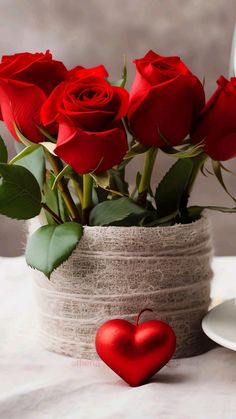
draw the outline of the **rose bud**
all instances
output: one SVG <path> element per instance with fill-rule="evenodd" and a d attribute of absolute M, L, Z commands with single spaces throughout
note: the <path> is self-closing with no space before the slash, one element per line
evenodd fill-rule
<path fill-rule="evenodd" d="M 197 77 L 193 75 L 179 57 L 163 57 L 150 50 L 143 58 L 134 60 L 136 67 L 136 76 L 130 94 L 130 99 L 128 113 L 129 126 L 138 141 L 149 146 L 160 147 L 165 145 L 163 138 L 171 145 L 180 145 L 191 129 L 193 122 L 199 114 L 205 103 L 205 97 L 203 87 Z"/>
<path fill-rule="evenodd" d="M 208 101 L 199 118 L 194 128 L 191 136 L 194 143 L 202 143 L 204 150 L 212 159 L 222 161 L 236 157 L 236 78 L 233 78 L 229 81 L 222 76 L 217 80 L 218 88 Z"/>

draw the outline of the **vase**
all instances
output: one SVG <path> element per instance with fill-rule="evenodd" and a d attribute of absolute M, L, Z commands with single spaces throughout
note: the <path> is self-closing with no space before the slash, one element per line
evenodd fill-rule
<path fill-rule="evenodd" d="M 210 223 L 205 215 L 200 219 L 189 224 L 177 224 L 173 226 L 161 227 L 85 227 L 82 239 L 69 259 L 53 272 L 49 281 L 42 273 L 34 271 L 34 286 L 38 312 L 40 341 L 48 350 L 82 359 L 96 359 L 95 342 L 96 331 L 105 321 L 115 318 L 122 318 L 134 322 L 136 316 L 143 308 L 149 308 L 154 311 L 144 313 L 141 320 L 160 319 L 172 325 L 177 337 L 176 358 L 196 355 L 206 351 L 208 342 L 201 328 L 201 321 L 208 309 L 210 301 L 210 283 L 212 276 L 211 262 L 213 250 Z"/>

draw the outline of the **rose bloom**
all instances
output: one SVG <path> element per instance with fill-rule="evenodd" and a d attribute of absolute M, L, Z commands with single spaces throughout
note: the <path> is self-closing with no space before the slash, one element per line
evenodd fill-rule
<path fill-rule="evenodd" d="M 121 119 L 126 115 L 128 106 L 128 93 L 124 88 L 111 86 L 105 78 L 109 75 L 103 65 L 90 69 L 84 69 L 75 71 L 72 77 L 67 81 L 60 84 L 52 93 L 42 107 L 41 114 L 42 121 L 46 126 L 57 121 L 59 124 L 59 131 L 55 153 L 60 157 L 76 171 L 81 174 L 92 172 L 98 173 L 103 172 L 120 163 L 124 156 L 128 148 L 125 129 Z"/>
<path fill-rule="evenodd" d="M 143 58 L 134 60 L 136 67 L 136 76 L 130 94 L 130 98 L 128 114 L 129 125 L 131 130 L 139 142 L 150 146 L 161 147 L 165 144 L 164 137 L 168 143 L 174 145 L 179 145 L 184 139 L 189 132 L 195 119 L 199 114 L 205 103 L 205 97 L 203 87 L 197 77 L 193 75 L 179 57 L 163 57 L 150 50 Z"/>
<path fill-rule="evenodd" d="M 236 156 L 236 78 L 233 78 L 229 81 L 222 76 L 217 80 L 218 88 L 208 101 L 197 122 L 194 128 L 191 136 L 194 143 L 202 143 L 205 151 L 213 160 L 227 160 Z"/>
<path fill-rule="evenodd" d="M 7 56 L 3 56 L 0 65 L 0 99 L 1 117 L 14 138 L 19 141 L 14 128 L 14 122 L 25 136 L 34 142 L 39 142 L 43 140 L 43 136 L 38 129 L 36 125 L 40 125 L 40 109 L 47 97 L 57 85 L 67 77 L 67 70 L 63 63 L 53 59 L 51 54 L 48 50 L 46 53 L 31 53 L 25 52 Z"/>

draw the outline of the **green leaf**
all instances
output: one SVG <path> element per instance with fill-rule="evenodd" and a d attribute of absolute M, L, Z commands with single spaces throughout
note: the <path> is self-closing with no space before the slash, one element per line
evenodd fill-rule
<path fill-rule="evenodd" d="M 40 147 L 38 144 L 33 144 L 29 146 L 27 146 L 22 150 L 15 156 L 9 162 L 9 164 L 13 164 L 24 157 L 27 156 Z"/>
<path fill-rule="evenodd" d="M 221 185 L 227 194 L 232 198 L 234 202 L 236 202 L 236 198 L 230 193 L 224 182 L 222 174 L 222 166 L 220 162 L 212 160 L 212 166 L 214 173 L 218 180 Z"/>
<path fill-rule="evenodd" d="M 43 202 L 45 202 L 50 209 L 59 216 L 60 215 L 59 210 L 58 194 L 56 190 L 52 190 L 52 186 L 55 180 L 55 178 L 54 174 L 50 173 L 47 177 L 43 187 Z M 45 212 L 45 213 L 48 223 L 54 225 L 55 223 L 51 215 L 46 211 Z"/>
<path fill-rule="evenodd" d="M 0 213 L 9 217 L 19 219 L 29 219 L 39 215 L 41 208 L 41 192 L 38 184 L 35 178 L 30 171 L 23 167 L 15 165 L 9 165 L 2 163 L 0 165 Z"/>
<path fill-rule="evenodd" d="M 0 137 L 0 163 L 7 163 L 8 159 L 8 152 L 5 144 L 1 136 Z"/>
<path fill-rule="evenodd" d="M 129 199 L 130 198 L 123 197 L 121 198 L 103 202 L 94 207 L 90 214 L 90 225 L 94 226 L 98 225 L 102 226 L 109 225 L 118 221 L 124 220 L 132 215 L 140 216 L 140 219 L 149 213 L 146 209 L 139 206 Z"/>
<path fill-rule="evenodd" d="M 33 145 L 29 146 L 21 152 L 22 156 L 18 158 L 15 162 L 15 165 L 21 166 L 29 170 L 36 179 L 41 189 L 42 189 L 44 181 L 45 175 L 45 160 L 43 150 L 39 145 Z M 14 158 L 10 163 L 14 162 Z"/>
<path fill-rule="evenodd" d="M 75 222 L 69 222 L 59 225 L 47 225 L 40 228 L 29 238 L 26 249 L 26 261 L 28 265 L 44 273 L 49 278 L 54 269 L 55 269 L 65 261 L 66 261 L 73 251 L 83 235 L 83 227 L 79 224 Z"/>
<path fill-rule="evenodd" d="M 169 214 L 174 213 L 180 209 L 181 201 L 183 197 L 191 175 L 193 167 L 193 162 L 189 159 L 180 159 L 173 165 L 164 177 L 157 188 L 155 194 L 155 198 L 157 209 L 158 218 L 166 217 Z"/>
<path fill-rule="evenodd" d="M 58 183 L 61 179 L 63 177 L 68 174 L 72 173 L 72 169 L 71 166 L 67 165 L 66 165 L 56 177 L 52 186 L 52 190 L 54 190 L 56 187 Z"/>
<path fill-rule="evenodd" d="M 211 206 L 192 206 L 188 208 L 188 213 L 190 217 L 196 217 L 201 215 L 201 214 L 205 209 L 210 210 L 217 211 L 225 213 L 236 213 L 236 207 L 232 208 L 225 207 Z"/>
<path fill-rule="evenodd" d="M 55 213 L 65 222 L 70 220 L 63 198 L 62 198 L 60 190 L 53 190 L 52 188 L 56 178 L 54 174 L 51 172 L 47 178 L 45 184 L 44 182 L 43 195 L 43 200 L 51 210 Z M 55 225 L 55 222 L 50 214 L 46 211 L 45 210 L 45 215 L 49 224 L 51 224 Z"/>
<path fill-rule="evenodd" d="M 63 222 L 71 221 L 69 216 L 68 211 L 63 198 L 62 197 L 60 190 L 57 190 L 58 200 L 58 204 L 59 214 Z"/>

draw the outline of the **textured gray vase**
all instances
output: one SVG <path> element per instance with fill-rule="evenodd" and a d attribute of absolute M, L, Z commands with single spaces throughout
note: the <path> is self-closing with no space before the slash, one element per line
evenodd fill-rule
<path fill-rule="evenodd" d="M 141 321 L 149 319 L 161 319 L 171 324 L 177 334 L 177 346 L 175 357 L 193 356 L 202 352 L 206 349 L 207 342 L 201 328 L 201 321 L 208 309 L 210 298 L 210 291 L 212 248 L 211 233 L 208 220 L 205 216 L 194 223 L 169 227 L 85 227 L 83 238 L 70 258 L 52 274 L 50 281 L 40 273 L 34 271 L 35 292 L 39 314 L 40 338 L 44 346 L 52 351 L 83 359 L 93 359 L 97 357 L 94 342 L 96 331 L 103 322 L 113 318 L 123 318 L 133 321 L 140 310 L 147 307 L 154 311 L 143 314 Z"/>

